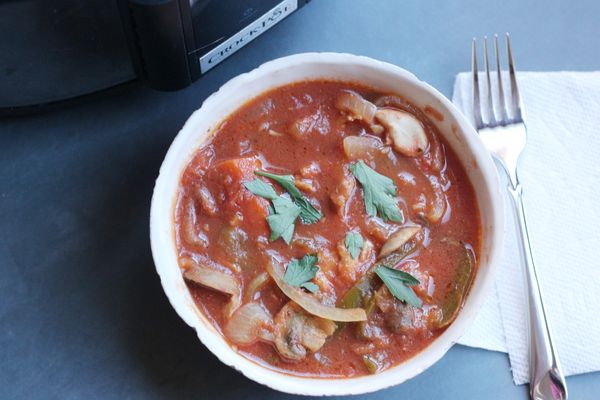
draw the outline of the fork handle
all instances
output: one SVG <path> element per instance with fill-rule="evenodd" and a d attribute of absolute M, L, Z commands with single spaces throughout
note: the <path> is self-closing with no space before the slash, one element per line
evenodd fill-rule
<path fill-rule="evenodd" d="M 537 274 L 525 216 L 525 210 L 522 195 L 523 191 L 520 183 L 509 184 L 509 191 L 515 213 L 520 252 L 525 268 L 526 293 L 528 301 L 530 354 L 530 393 L 531 399 L 541 400 L 554 399 L 567 399 L 567 389 L 565 381 L 553 343 L 542 300 L 542 296 Z"/>

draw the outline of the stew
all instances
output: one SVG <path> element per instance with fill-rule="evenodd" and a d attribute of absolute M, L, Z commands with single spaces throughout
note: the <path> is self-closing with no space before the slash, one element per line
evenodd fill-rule
<path fill-rule="evenodd" d="M 415 355 L 442 333 L 458 314 L 475 274 L 480 242 L 480 221 L 474 191 L 463 167 L 429 118 L 444 118 L 430 106 L 423 111 L 399 96 L 380 92 L 351 82 L 307 81 L 277 88 L 252 99 L 225 119 L 207 142 L 195 153 L 182 175 L 175 213 L 176 239 L 182 273 L 197 305 L 234 349 L 250 359 L 291 374 L 318 377 L 351 377 L 380 372 Z"/>

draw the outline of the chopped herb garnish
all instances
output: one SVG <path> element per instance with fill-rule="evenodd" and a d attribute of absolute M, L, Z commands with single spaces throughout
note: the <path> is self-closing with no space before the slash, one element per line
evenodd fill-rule
<path fill-rule="evenodd" d="M 316 284 L 309 281 L 316 276 L 316 274 L 319 269 L 316 265 L 318 261 L 318 254 L 307 254 L 301 260 L 293 259 L 288 265 L 284 277 L 284 281 L 291 286 L 301 287 L 313 293 L 317 292 L 319 288 Z"/>
<path fill-rule="evenodd" d="M 267 199 L 272 200 L 278 197 L 278 195 L 275 191 L 272 185 L 257 178 L 250 182 L 244 183 L 244 186 L 252 193 L 259 196 Z"/>
<path fill-rule="evenodd" d="M 379 215 L 385 221 L 389 220 L 399 222 L 403 222 L 403 215 L 395 199 L 397 195 L 396 187 L 393 181 L 389 178 L 378 173 L 361 160 L 349 166 L 352 173 L 360 183 L 362 187 L 365 206 L 366 211 L 368 215 L 373 216 Z"/>
<path fill-rule="evenodd" d="M 269 214 L 266 219 L 270 228 L 270 240 L 273 241 L 281 237 L 289 246 L 292 239 L 295 220 L 299 216 L 301 211 L 300 207 L 287 197 L 277 195 L 272 185 L 257 178 L 253 181 L 244 183 L 244 186 L 251 192 L 256 195 L 272 201 L 268 208 Z"/>
<path fill-rule="evenodd" d="M 312 293 L 315 293 L 319 291 L 319 286 L 312 282 L 306 282 L 302 284 L 299 286 L 305 289 Z"/>
<path fill-rule="evenodd" d="M 394 297 L 401 301 L 416 307 L 421 307 L 422 302 L 416 295 L 414 291 L 410 286 L 414 286 L 420 283 L 417 279 L 410 274 L 403 271 L 397 270 L 384 265 L 379 265 L 375 270 L 375 272 L 380 278 Z"/>
<path fill-rule="evenodd" d="M 294 230 L 294 224 L 297 217 L 299 216 L 301 209 L 287 197 L 279 196 L 272 200 L 274 213 L 271 213 L 266 219 L 269 225 L 271 233 L 269 237 L 272 242 L 280 237 L 288 244 L 290 244 Z"/>
<path fill-rule="evenodd" d="M 273 180 L 279 184 L 284 190 L 288 192 L 294 203 L 296 203 L 301 209 L 300 218 L 303 224 L 311 224 L 316 222 L 322 218 L 321 212 L 317 210 L 299 190 L 294 183 L 294 177 L 291 175 L 279 175 L 273 174 L 263 171 L 256 171 L 257 175 L 266 177 Z"/>
<path fill-rule="evenodd" d="M 359 256 L 363 247 L 363 238 L 359 233 L 355 232 L 349 232 L 346 236 L 345 241 L 345 245 L 353 259 L 357 259 Z"/>

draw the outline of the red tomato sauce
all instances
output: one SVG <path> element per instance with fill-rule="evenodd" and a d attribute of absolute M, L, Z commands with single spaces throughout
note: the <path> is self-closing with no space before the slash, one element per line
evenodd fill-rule
<path fill-rule="evenodd" d="M 198 307 L 237 351 L 254 361 L 290 374 L 315 377 L 353 377 L 381 371 L 406 360 L 422 350 L 445 330 L 442 313 L 454 309 L 446 304 L 458 301 L 454 293 L 461 279 L 469 285 L 475 274 L 480 245 L 479 211 L 472 186 L 460 161 L 424 112 L 398 96 L 385 104 L 409 112 L 421 122 L 429 140 L 429 147 L 421 157 L 408 157 L 397 154 L 387 143 L 385 133 L 377 135 L 362 121 L 350 119 L 336 107 L 336 101 L 345 90 L 350 90 L 373 102 L 387 94 L 353 83 L 325 81 L 308 81 L 274 89 L 249 101 L 225 119 L 213 135 L 194 155 L 181 177 L 178 201 L 175 210 L 176 238 L 180 259 L 186 258 L 236 277 L 241 285 L 241 303 L 258 302 L 274 317 L 289 300 L 270 278 L 255 293 L 248 292 L 252 281 L 265 271 L 265 266 L 273 252 L 287 262 L 317 252 L 319 271 L 315 281 L 320 288 L 317 298 L 334 307 L 375 262 L 378 252 L 394 230 L 407 224 L 421 227 L 418 247 L 395 267 L 411 273 L 421 281 L 413 290 L 423 302 L 422 309 L 413 314 L 382 289 L 381 294 L 405 313 L 394 316 L 383 311 L 386 303 L 377 301 L 369 320 L 373 327 L 367 338 L 357 333 L 357 323 L 339 323 L 336 330 L 317 351 L 310 351 L 300 360 L 292 360 L 282 355 L 271 341 L 258 339 L 252 344 L 237 345 L 224 333 L 229 317 L 225 311 L 231 296 L 189 280 L 185 281 Z M 380 174 L 392 179 L 398 191 L 398 205 L 404 216 L 404 222 L 383 221 L 366 214 L 362 187 L 357 182 L 341 208 L 332 198 L 341 191 L 343 179 L 354 178 L 347 172 L 350 162 L 342 143 L 346 136 L 380 137 L 388 155 L 364 161 Z M 297 219 L 291 245 L 280 239 L 269 241 L 270 229 L 266 219 L 269 214 L 269 200 L 251 193 L 243 185 L 257 178 L 255 170 L 293 175 L 298 188 L 322 214 L 324 218 L 313 224 L 303 224 Z M 342 268 L 344 239 L 349 231 L 358 232 L 372 247 L 370 255 L 352 269 Z M 461 277 L 461 257 L 465 250 L 473 264 L 468 276 Z M 428 211 L 435 202 L 444 209 L 440 219 L 428 218 Z M 274 187 L 278 194 L 285 193 L 273 180 L 260 178 Z M 440 160 L 431 161 L 436 148 Z"/>

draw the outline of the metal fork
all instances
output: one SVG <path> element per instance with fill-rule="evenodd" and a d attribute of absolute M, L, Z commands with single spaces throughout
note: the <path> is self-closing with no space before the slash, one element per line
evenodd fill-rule
<path fill-rule="evenodd" d="M 476 128 L 485 145 L 511 180 L 508 188 L 516 219 L 521 254 L 525 270 L 529 317 L 530 379 L 530 395 L 532 399 L 567 399 L 567 389 L 565 381 L 553 343 L 544 307 L 525 216 L 522 194 L 523 190 L 518 178 L 517 169 L 519 157 L 525 147 L 526 139 L 526 129 L 521 110 L 522 106 L 516 79 L 510 39 L 507 32 L 506 39 L 509 66 L 510 86 L 508 97 L 508 110 L 505 103 L 498 44 L 498 36 L 495 34 L 495 48 L 497 81 L 496 90 L 492 88 L 486 36 L 483 42 L 485 77 L 488 89 L 486 110 L 481 107 L 479 77 L 476 52 L 477 44 L 474 38 L 472 44 L 473 113 Z"/>

